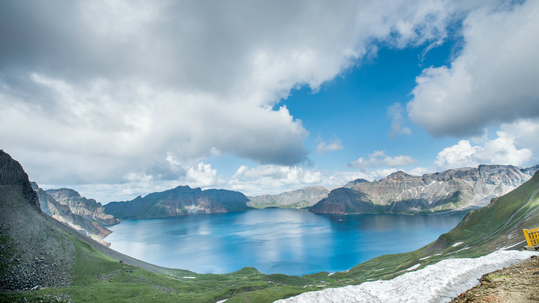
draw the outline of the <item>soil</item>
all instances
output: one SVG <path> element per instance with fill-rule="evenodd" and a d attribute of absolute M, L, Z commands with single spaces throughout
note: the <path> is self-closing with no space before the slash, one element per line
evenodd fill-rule
<path fill-rule="evenodd" d="M 539 258 L 533 255 L 531 258 L 519 264 L 489 273 L 482 276 L 480 284 L 455 298 L 450 303 L 463 303 L 467 302 L 482 303 L 496 303 L 539 302 Z"/>

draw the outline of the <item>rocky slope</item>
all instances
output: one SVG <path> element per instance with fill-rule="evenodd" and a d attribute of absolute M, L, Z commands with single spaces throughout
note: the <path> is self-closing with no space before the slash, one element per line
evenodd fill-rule
<path fill-rule="evenodd" d="M 222 213 L 234 211 L 239 211 L 251 209 L 247 204 L 248 200 L 246 196 L 239 192 L 213 189 L 203 191 L 199 188 L 192 189 L 188 186 L 178 186 L 176 188 L 162 192 L 153 193 L 143 197 L 139 196 L 133 200 L 124 202 L 110 202 L 104 206 L 105 212 L 112 215 L 117 218 L 122 219 L 163 218 L 195 214 L 201 214 Z"/>
<path fill-rule="evenodd" d="M 120 223 L 120 221 L 110 214 L 105 213 L 105 210 L 102 204 L 93 199 L 89 199 L 81 196 L 78 192 L 72 189 L 63 188 L 61 189 L 52 189 L 46 190 L 46 194 L 50 195 L 55 200 L 61 204 L 68 206 L 75 215 L 81 216 L 90 221 L 94 221 L 104 225 L 112 225 Z"/>
<path fill-rule="evenodd" d="M 487 302 L 505 302 L 518 303 L 539 302 L 539 264 L 537 256 L 532 256 L 531 258 L 521 263 L 485 274 L 480 279 L 481 283 L 475 287 L 461 294 L 450 302 L 452 303 L 470 303 L 474 302 L 478 303 Z"/>
<path fill-rule="evenodd" d="M 343 214 L 386 213 L 395 214 L 415 214 L 483 207 L 493 198 L 508 193 L 531 178 L 534 173 L 539 169 L 539 165 L 527 168 L 523 168 L 507 165 L 481 165 L 477 168 L 467 168 L 453 169 L 442 172 L 420 176 L 412 176 L 400 171 L 374 182 L 354 181 L 329 193 L 328 197 L 315 204 L 310 210 L 316 213 Z"/>
<path fill-rule="evenodd" d="M 110 244 L 103 240 L 104 238 L 112 233 L 111 231 L 95 221 L 90 220 L 86 217 L 81 216 L 73 213 L 68 205 L 62 204 L 57 201 L 42 189 L 34 182 L 32 182 L 32 188 L 36 191 L 42 211 L 60 222 L 68 225 L 87 236 L 104 245 Z"/>
<path fill-rule="evenodd" d="M 67 225 L 63 224 L 40 210 L 38 195 L 33 189 L 21 165 L 0 149 L 0 302 L 27 302 L 26 297 L 36 295 L 31 293 L 20 293 L 16 292 L 11 296 L 5 297 L 8 291 L 38 289 L 48 286 L 50 290 L 59 288 L 72 287 L 79 283 L 86 285 L 90 282 L 94 283 L 100 281 L 121 275 L 125 275 L 126 267 L 130 267 L 131 271 L 135 268 L 141 268 L 143 274 L 149 271 L 165 273 L 170 271 L 132 258 L 112 250 L 85 236 Z M 69 301 L 69 296 L 63 294 L 53 297 L 48 297 L 47 302 L 63 298 Z M 177 270 L 178 272 L 190 274 L 190 272 Z M 119 289 L 115 287 L 114 292 L 118 293 Z"/>
<path fill-rule="evenodd" d="M 322 186 L 313 186 L 291 191 L 290 191 L 275 195 L 269 195 L 251 196 L 247 198 L 250 200 L 247 205 L 257 208 L 277 207 L 282 208 L 301 208 L 310 207 L 328 196 L 330 189 Z"/>

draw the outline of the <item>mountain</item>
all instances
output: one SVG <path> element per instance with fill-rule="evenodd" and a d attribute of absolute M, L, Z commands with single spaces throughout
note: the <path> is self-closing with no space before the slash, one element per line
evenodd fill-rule
<path fill-rule="evenodd" d="M 247 197 L 249 200 L 248 205 L 255 208 L 280 207 L 278 208 L 302 208 L 309 207 L 315 204 L 319 201 L 327 197 L 331 189 L 321 186 L 312 186 L 275 195 L 264 195 Z"/>
<path fill-rule="evenodd" d="M 539 165 L 527 168 L 521 168 L 509 165 L 481 165 L 477 168 L 463 168 L 419 176 L 413 176 L 400 171 L 392 174 L 378 181 L 368 182 L 361 181 L 349 183 L 343 187 L 335 189 L 329 193 L 328 197 L 320 201 L 309 209 L 316 213 L 343 214 L 385 213 L 394 214 L 413 214 L 430 213 L 451 210 L 460 210 L 485 206 L 493 198 L 507 193 L 529 180 L 535 172 L 539 169 Z"/>
<path fill-rule="evenodd" d="M 41 210 L 48 215 L 59 221 L 68 225 L 87 236 L 104 245 L 109 245 L 102 239 L 104 238 L 112 233 L 111 231 L 97 222 L 80 215 L 74 214 L 68 205 L 62 204 L 57 201 L 42 189 L 34 182 L 32 182 L 32 188 L 36 191 L 40 204 Z"/>
<path fill-rule="evenodd" d="M 381 256 L 360 264 L 345 272 L 340 272 L 331 276 L 337 279 L 356 280 L 358 285 L 362 281 L 380 279 L 391 279 L 413 268 L 421 269 L 428 265 L 436 263 L 442 260 L 453 258 L 473 258 L 486 255 L 497 250 L 521 249 L 527 245 L 522 229 L 539 228 L 539 172 L 536 172 L 531 179 L 507 194 L 493 199 L 487 206 L 470 211 L 457 226 L 447 233 L 440 235 L 437 240 L 413 252 Z"/>
<path fill-rule="evenodd" d="M 161 218 L 197 214 L 223 213 L 253 209 L 247 205 L 249 201 L 245 195 L 239 192 L 213 189 L 203 191 L 199 188 L 192 189 L 188 186 L 178 186 L 176 188 L 162 192 L 152 193 L 144 197 L 140 196 L 130 201 L 122 202 L 110 202 L 104 206 L 106 213 L 123 220 L 131 219 L 154 218 Z"/>
<path fill-rule="evenodd" d="M 88 220 L 97 222 L 103 225 L 112 225 L 120 223 L 120 221 L 109 214 L 105 213 L 105 210 L 102 204 L 93 199 L 88 199 L 81 196 L 76 190 L 65 188 L 60 189 L 51 189 L 44 191 L 58 202 L 69 207 L 74 214 L 81 216 Z"/>
<path fill-rule="evenodd" d="M 539 228 L 539 173 L 519 187 L 506 195 L 493 199 L 488 206 L 469 212 L 459 225 L 433 242 L 413 252 L 381 256 L 360 264 L 347 271 L 334 273 L 322 272 L 299 277 L 277 274 L 265 275 L 252 268 L 246 268 L 233 273 L 221 275 L 199 274 L 184 270 L 163 268 L 143 262 L 117 252 L 94 241 L 68 226 L 61 223 L 41 211 L 38 198 L 21 166 L 7 154 L 0 150 L 0 252 L 0 302 L 36 302 L 63 301 L 82 302 L 97 301 L 101 302 L 122 301 L 155 302 L 214 302 L 230 298 L 230 302 L 270 302 L 309 291 L 359 284 L 367 280 L 390 279 L 402 274 L 449 258 L 478 257 L 499 249 L 519 249 L 526 245 L 522 229 Z"/>

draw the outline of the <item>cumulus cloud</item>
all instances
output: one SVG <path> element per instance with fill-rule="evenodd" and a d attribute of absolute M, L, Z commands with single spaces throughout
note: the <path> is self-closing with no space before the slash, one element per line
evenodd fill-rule
<path fill-rule="evenodd" d="M 518 149 L 515 146 L 515 138 L 506 132 L 502 131 L 497 131 L 498 138 L 485 142 L 483 146 L 472 146 L 468 140 L 462 140 L 456 145 L 446 148 L 438 153 L 435 165 L 442 169 L 446 169 L 464 167 L 475 167 L 480 164 L 500 164 L 522 166 L 529 163 L 533 156 L 532 150 L 526 148 Z"/>
<path fill-rule="evenodd" d="M 305 170 L 300 167 L 294 166 L 262 165 L 252 168 L 242 165 L 232 177 L 228 183 L 229 188 L 246 192 L 253 195 L 272 193 L 278 193 L 311 185 L 316 185 L 322 181 L 322 172 L 315 169 Z"/>
<path fill-rule="evenodd" d="M 532 161 L 539 162 L 539 158 L 536 157 L 539 156 L 539 140 L 536 138 L 539 138 L 539 118 L 534 119 L 520 119 L 512 123 L 505 123 L 500 126 L 501 130 L 505 132 L 514 139 L 514 143 L 516 148 L 522 148 L 531 149 L 535 157 Z"/>
<path fill-rule="evenodd" d="M 326 142 L 319 138 L 317 141 L 319 141 L 319 142 L 316 148 L 316 152 L 319 154 L 322 154 L 328 151 L 335 151 L 343 149 L 343 147 L 340 139 L 334 139 L 330 144 L 326 144 Z"/>
<path fill-rule="evenodd" d="M 407 155 L 401 155 L 393 157 L 387 155 L 382 151 L 375 151 L 374 153 L 370 154 L 368 159 L 361 157 L 359 159 L 348 164 L 348 167 L 357 168 L 366 171 L 370 168 L 375 168 L 383 166 L 393 167 L 391 168 L 410 165 L 415 163 L 418 161 Z"/>
<path fill-rule="evenodd" d="M 479 6 L 480 2 L 428 0 L 416 1 L 340 1 L 336 3 L 324 1 L 270 1 L 266 2 L 238 1 L 216 2 L 209 6 L 200 1 L 163 2 L 143 1 L 54 1 L 26 3 L 19 1 L 0 1 L 0 138 L 4 149 L 24 164 L 31 178 L 41 183 L 84 186 L 88 184 L 102 184 L 104 188 L 115 188 L 110 184 L 139 185 L 159 181 L 153 188 L 188 177 L 201 184 L 219 182 L 212 170 L 198 163 L 212 155 L 230 155 L 265 165 L 295 167 L 309 158 L 303 142 L 309 134 L 300 120 L 294 118 L 285 106 L 278 106 L 278 101 L 288 96 L 291 89 L 307 85 L 314 91 L 356 63 L 369 52 L 375 52 L 377 43 L 399 48 L 441 43 L 447 35 L 446 27 L 458 16 Z M 323 146 L 322 150 L 335 150 L 340 144 L 336 141 Z M 180 165 L 170 163 L 167 158 L 172 156 Z"/>
<path fill-rule="evenodd" d="M 539 1 L 522 1 L 515 5 L 507 3 L 474 10 L 465 17 L 463 24 L 463 32 L 464 46 L 456 58 L 451 62 L 450 66 L 432 67 L 423 70 L 422 74 L 416 78 L 417 86 L 412 90 L 413 100 L 407 104 L 408 115 L 416 123 L 435 136 L 445 136 L 480 135 L 483 128 L 489 124 L 503 122 L 510 123 L 521 118 L 539 117 L 539 87 L 535 84 L 539 78 L 539 39 Z"/>

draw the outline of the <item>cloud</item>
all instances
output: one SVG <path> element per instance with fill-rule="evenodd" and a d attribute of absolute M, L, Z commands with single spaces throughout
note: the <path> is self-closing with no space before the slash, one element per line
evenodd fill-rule
<path fill-rule="evenodd" d="M 31 178 L 41 183 L 83 186 L 94 184 L 113 189 L 113 184 L 156 188 L 162 186 L 147 184 L 158 181 L 164 184 L 190 176 L 202 184 L 216 183 L 211 171 L 198 164 L 212 155 L 230 155 L 260 164 L 294 167 L 309 159 L 303 143 L 309 134 L 300 120 L 294 118 L 285 106 L 278 106 L 278 102 L 289 95 L 291 89 L 307 85 L 315 92 L 324 84 L 355 65 L 367 54 L 375 52 L 379 44 L 400 48 L 425 44 L 438 45 L 447 35 L 446 28 L 455 18 L 480 4 L 434 0 L 349 2 L 305 1 L 294 2 L 278 1 L 259 2 L 239 1 L 216 2 L 209 6 L 200 1 L 164 2 L 148 1 L 59 1 L 35 2 L 29 5 L 20 1 L 0 1 L 0 138 L 3 148 L 24 164 Z M 171 154 L 181 165 L 173 165 L 166 160 Z M 340 145 L 334 142 L 324 148 L 334 149 Z"/>
<path fill-rule="evenodd" d="M 400 103 L 396 103 L 388 107 L 387 111 L 388 115 L 392 120 L 391 125 L 391 129 L 389 134 L 391 139 L 395 141 L 397 134 L 404 134 L 409 135 L 413 132 L 407 127 L 403 127 L 404 120 L 403 113 L 403 109 Z"/>
<path fill-rule="evenodd" d="M 313 169 L 309 170 L 305 170 L 300 167 L 294 166 L 262 165 L 252 168 L 242 165 L 232 177 L 228 183 L 228 187 L 234 190 L 238 190 L 253 195 L 257 195 L 271 193 L 278 193 L 320 183 L 322 179 L 322 174 L 319 170 Z"/>
<path fill-rule="evenodd" d="M 369 168 L 375 168 L 383 166 L 393 167 L 391 168 L 410 165 L 415 163 L 418 161 L 407 155 L 401 155 L 393 157 L 387 155 L 382 151 L 375 151 L 374 153 L 370 154 L 368 160 L 362 157 L 357 160 L 350 163 L 346 166 L 353 168 L 357 168 L 367 172 Z"/>
<path fill-rule="evenodd" d="M 422 74 L 416 79 L 417 84 L 413 91 L 413 100 L 407 104 L 408 115 L 414 122 L 423 127 L 431 134 L 437 136 L 447 136 L 480 135 L 483 128 L 493 123 L 505 122 L 510 123 L 521 118 L 539 117 L 539 90 L 536 83 L 539 78 L 539 39 L 539 14 L 539 3 L 535 1 L 524 1 L 514 5 L 507 3 L 475 10 L 467 15 L 463 23 L 464 46 L 456 58 L 452 60 L 450 66 L 432 67 L 423 70 Z"/>
<path fill-rule="evenodd" d="M 340 139 L 334 139 L 330 144 L 326 145 L 325 141 L 319 138 L 317 141 L 319 141 L 319 143 L 316 148 L 316 152 L 319 154 L 322 154 L 328 151 L 335 151 L 343 149 L 343 147 Z"/>
<path fill-rule="evenodd" d="M 485 142 L 483 146 L 472 146 L 468 140 L 462 140 L 456 145 L 446 148 L 438 153 L 435 165 L 442 169 L 447 169 L 465 167 L 475 167 L 481 164 L 497 164 L 522 166 L 529 163 L 533 156 L 532 150 L 526 148 L 522 149 L 515 148 L 515 138 L 506 132 L 502 131 L 497 131 L 498 138 Z"/>
<path fill-rule="evenodd" d="M 520 119 L 512 123 L 505 123 L 500 126 L 501 130 L 507 133 L 510 137 L 514 138 L 514 143 L 515 147 L 519 148 L 523 148 L 530 149 L 535 156 L 532 161 L 539 162 L 539 158 L 537 158 L 539 155 L 539 140 L 536 139 L 539 138 L 539 118 L 534 119 Z"/>

